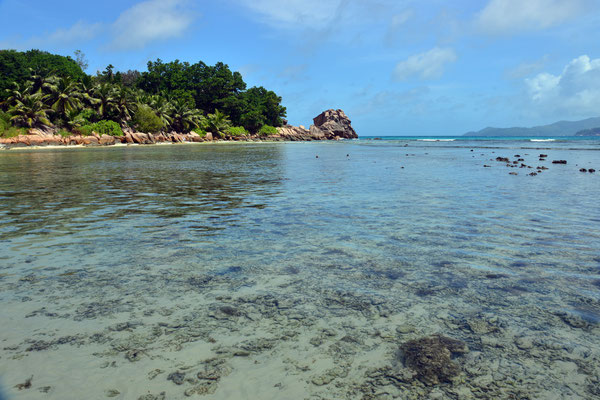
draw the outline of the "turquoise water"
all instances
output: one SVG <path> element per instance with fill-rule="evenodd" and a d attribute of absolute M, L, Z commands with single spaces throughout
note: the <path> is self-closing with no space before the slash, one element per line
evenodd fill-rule
<path fill-rule="evenodd" d="M 108 390 L 116 390 L 115 398 L 135 399 L 148 393 L 179 399 L 185 394 L 217 398 L 433 398 L 595 398 L 600 392 L 600 229 L 600 173 L 579 173 L 580 168 L 600 170 L 599 140 L 463 140 L 435 142 L 404 138 L 326 143 L 268 143 L 113 147 L 109 148 L 17 150 L 0 152 L 0 298 L 3 305 L 0 379 L 13 398 L 77 398 L 64 378 L 73 376 L 92 398 L 104 398 Z M 432 385 L 413 375 L 397 354 L 403 342 L 438 333 L 463 341 L 471 350 L 460 359 L 460 375 L 451 382 Z M 177 385 L 170 373 L 210 368 L 220 371 L 219 379 L 208 381 L 197 377 Z M 522 158 L 531 168 L 509 168 L 495 157 Z M 32 389 L 13 388 L 33 374 Z M 164 371 L 151 380 L 148 374 L 156 369 Z M 549 168 L 534 177 L 537 165 Z M 550 163 L 567 159 L 567 166 Z"/>

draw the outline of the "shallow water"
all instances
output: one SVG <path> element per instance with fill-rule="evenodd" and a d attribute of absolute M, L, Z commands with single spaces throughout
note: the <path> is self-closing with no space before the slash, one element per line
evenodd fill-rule
<path fill-rule="evenodd" d="M 523 141 L 424 142 L 411 140 L 356 141 L 329 143 L 263 143 L 0 151 L 0 277 L 1 323 L 0 378 L 11 399 L 142 398 L 306 398 L 595 398 L 600 395 L 600 173 L 580 173 L 579 168 L 600 168 L 600 143 L 591 141 L 539 143 Z M 420 379 L 398 353 L 403 342 L 438 333 L 465 342 L 471 351 L 457 359 L 461 373 L 450 381 L 433 385 Z M 499 156 L 514 158 L 518 153 L 531 168 L 510 168 L 494 159 Z M 542 165 L 549 168 L 536 176 L 526 175 Z M 29 389 L 14 387 L 33 376 Z M 550 163 L 560 158 L 568 161 L 567 166 Z M 537 160 L 540 153 L 549 154 L 546 161 Z"/>

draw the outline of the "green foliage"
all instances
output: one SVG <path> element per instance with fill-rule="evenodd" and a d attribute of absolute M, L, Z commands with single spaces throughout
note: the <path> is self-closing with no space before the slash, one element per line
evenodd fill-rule
<path fill-rule="evenodd" d="M 235 126 L 237 127 L 230 127 L 227 132 L 231 136 L 245 136 L 249 134 L 249 133 L 245 128 L 240 126 Z"/>
<path fill-rule="evenodd" d="M 88 62 L 81 51 L 75 51 L 75 58 L 60 56 L 37 50 L 22 52 L 11 50 L 0 50 L 0 111 L 8 111 L 10 117 L 0 124 L 4 131 L 10 126 L 33 127 L 54 126 L 89 134 L 93 131 L 99 132 L 99 127 L 111 134 L 121 134 L 119 126 L 136 126 L 143 131 L 158 131 L 162 129 L 171 129 L 178 132 L 201 131 L 210 131 L 218 137 L 228 134 L 244 134 L 257 132 L 265 125 L 280 126 L 287 110 L 280 105 L 282 98 L 262 87 L 254 87 L 247 89 L 240 73 L 231 71 L 228 65 L 220 62 L 212 66 L 200 62 L 193 64 L 177 61 L 165 63 L 160 60 L 148 63 L 148 72 L 130 71 L 124 72 L 116 71 L 114 66 L 109 64 L 104 71 L 92 77 L 82 72 Z M 104 121 L 113 121 L 111 128 Z"/>
<path fill-rule="evenodd" d="M 226 117 L 228 116 L 218 110 L 215 110 L 215 114 L 209 114 L 206 119 L 206 130 L 210 132 L 217 137 L 222 136 L 227 133 L 228 130 L 231 125 L 231 121 Z"/>
<path fill-rule="evenodd" d="M 52 111 L 44 104 L 42 95 L 39 92 L 34 94 L 28 94 L 23 96 L 22 100 L 17 100 L 15 104 L 9 109 L 9 113 L 11 116 L 10 120 L 13 125 L 21 127 L 33 128 L 38 127 L 48 127 L 53 125 L 48 117 L 48 113 Z"/>
<path fill-rule="evenodd" d="M 64 129 L 60 129 L 55 133 L 63 137 L 67 137 L 71 135 L 72 134 L 68 131 Z"/>
<path fill-rule="evenodd" d="M 73 131 L 78 134 L 85 136 L 88 136 L 92 134 L 95 130 L 94 128 L 94 124 L 86 124 L 88 125 L 78 126 L 73 128 Z"/>
<path fill-rule="evenodd" d="M 0 127 L 8 127 L 10 124 L 10 116 L 8 113 L 1 111 L 0 112 Z"/>
<path fill-rule="evenodd" d="M 52 54 L 38 50 L 32 50 L 25 52 L 20 52 L 13 50 L 0 50 L 0 101 L 6 98 L 6 94 L 5 89 L 10 89 L 14 83 L 22 85 L 28 80 L 33 73 L 41 76 L 56 75 L 54 76 L 64 77 L 68 76 L 76 80 L 80 80 L 84 78 L 85 74 L 75 60 L 71 58 Z"/>
<path fill-rule="evenodd" d="M 79 117 L 84 121 L 88 123 L 97 120 L 98 116 L 98 115 L 94 110 L 90 108 L 86 108 L 78 114 L 78 118 Z"/>
<path fill-rule="evenodd" d="M 252 87 L 241 95 L 245 105 L 240 121 L 245 127 L 251 131 L 256 132 L 263 125 L 270 125 L 276 127 L 282 126 L 282 117 L 285 117 L 286 113 L 285 107 L 281 106 L 281 97 L 277 96 L 273 91 L 269 91 L 262 87 Z"/>
<path fill-rule="evenodd" d="M 278 133 L 276 128 L 272 126 L 268 125 L 263 125 L 258 132 L 260 136 L 268 136 L 275 135 Z"/>
<path fill-rule="evenodd" d="M 27 129 L 24 128 L 20 128 L 8 125 L 2 125 L 0 122 L 0 137 L 5 138 L 9 138 L 14 137 L 19 135 L 23 135 L 27 134 Z"/>
<path fill-rule="evenodd" d="M 155 114 L 153 110 L 147 105 L 142 105 L 137 108 L 134 119 L 135 125 L 138 130 L 142 132 L 146 132 L 153 133 L 159 132 L 163 127 L 163 122 L 159 116 Z"/>
<path fill-rule="evenodd" d="M 111 120 L 101 120 L 94 124 L 95 130 L 99 135 L 106 134 L 112 136 L 123 136 L 123 132 L 119 124 Z"/>
<path fill-rule="evenodd" d="M 217 109 L 226 114 L 235 126 L 243 126 L 248 130 L 255 132 L 263 125 L 282 126 L 282 119 L 286 114 L 285 107 L 280 106 L 281 98 L 273 92 L 261 87 L 256 87 L 246 90 L 246 85 L 239 72 L 232 72 L 227 65 L 219 62 L 212 67 L 201 62 L 194 64 L 177 61 L 165 63 L 159 59 L 148 63 L 148 72 L 142 73 L 138 80 L 138 87 L 152 94 L 162 94 L 168 96 L 172 100 L 193 99 L 195 107 L 209 114 L 214 114 Z"/>
<path fill-rule="evenodd" d="M 26 134 L 27 130 L 23 128 L 18 128 L 11 125 L 10 118 L 11 118 L 10 114 L 0 111 L 0 137 L 5 138 L 9 138 L 17 136 L 22 134 Z"/>
<path fill-rule="evenodd" d="M 205 119 L 199 110 L 195 109 L 185 100 L 179 100 L 172 104 L 169 110 L 169 115 L 171 122 L 170 127 L 178 132 L 182 132 L 186 133 L 197 128 L 203 128 L 206 124 Z"/>
<path fill-rule="evenodd" d="M 102 120 L 95 123 L 90 124 L 75 128 L 74 131 L 84 136 L 88 136 L 95 132 L 100 135 L 106 134 L 112 136 L 123 136 L 123 132 L 120 126 L 116 122 L 109 120 Z"/>

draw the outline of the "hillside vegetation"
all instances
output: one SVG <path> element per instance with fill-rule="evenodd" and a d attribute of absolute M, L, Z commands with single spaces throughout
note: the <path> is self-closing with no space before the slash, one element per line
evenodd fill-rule
<path fill-rule="evenodd" d="M 281 97 L 263 87 L 248 88 L 239 72 L 232 72 L 226 64 L 220 62 L 211 67 L 200 61 L 194 64 L 179 61 L 165 62 L 159 59 L 148 62 L 148 71 L 116 71 L 112 65 L 92 77 L 84 72 L 87 63 L 80 52 L 76 53 L 76 59 L 37 50 L 22 52 L 11 50 L 0 50 L 0 136 L 14 136 L 29 128 L 38 128 L 63 133 L 89 134 L 100 129 L 110 135 L 122 135 L 122 129 L 129 128 L 152 133 L 173 131 L 184 133 L 194 130 L 200 133 L 210 131 L 217 137 L 228 134 L 255 133 L 282 125 L 287 110 L 281 104 Z"/>

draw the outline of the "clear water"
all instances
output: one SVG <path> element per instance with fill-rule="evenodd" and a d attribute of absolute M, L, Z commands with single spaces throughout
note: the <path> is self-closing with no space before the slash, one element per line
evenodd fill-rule
<path fill-rule="evenodd" d="M 76 149 L 14 150 L 0 152 L 0 286 L 2 339 L 0 378 L 10 398 L 114 398 L 135 399 L 147 394 L 177 398 L 189 395 L 222 398 L 596 398 L 600 393 L 600 173 L 581 173 L 579 168 L 600 168 L 600 142 L 592 140 L 533 142 L 526 140 L 489 140 L 437 142 L 400 138 L 329 143 L 273 143 L 149 146 Z M 403 342 L 438 333 L 463 341 L 471 350 L 459 360 L 461 374 L 451 382 L 431 385 L 412 375 L 397 353 Z M 493 159 L 518 155 L 535 168 L 509 168 Z M 201 368 L 221 370 L 218 380 L 208 381 L 194 377 Z M 177 370 L 194 378 L 177 385 L 169 375 Z M 536 176 L 528 176 L 539 164 L 549 168 Z M 31 388 L 14 388 L 33 375 Z M 568 160 L 568 165 L 551 164 L 556 159 Z M 540 153 L 549 154 L 546 161 L 537 160 Z"/>

